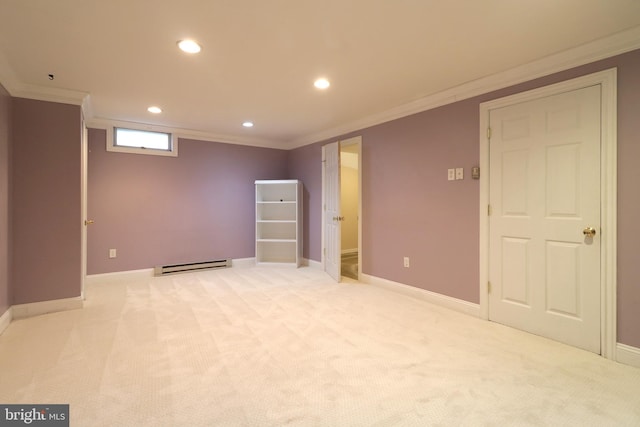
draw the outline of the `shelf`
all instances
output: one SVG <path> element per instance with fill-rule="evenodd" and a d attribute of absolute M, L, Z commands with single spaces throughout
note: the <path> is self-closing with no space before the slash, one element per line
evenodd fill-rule
<path fill-rule="evenodd" d="M 269 203 L 259 202 L 256 207 L 256 219 L 259 221 L 297 221 L 297 203 Z"/>
<path fill-rule="evenodd" d="M 297 244 L 295 240 L 291 241 L 272 240 L 270 241 L 257 241 L 256 246 L 256 263 L 289 263 L 300 264 L 297 255 Z"/>
<path fill-rule="evenodd" d="M 302 248 L 301 241 L 302 233 L 301 224 L 302 214 L 301 209 L 302 187 L 298 180 L 278 180 L 272 181 L 258 180 L 256 184 L 256 265 L 265 265 L 299 266 L 302 258 Z"/>
<path fill-rule="evenodd" d="M 298 185 L 298 180 L 276 180 L 272 181 L 256 181 L 256 201 L 259 203 L 297 203 L 298 195 L 297 189 Z"/>

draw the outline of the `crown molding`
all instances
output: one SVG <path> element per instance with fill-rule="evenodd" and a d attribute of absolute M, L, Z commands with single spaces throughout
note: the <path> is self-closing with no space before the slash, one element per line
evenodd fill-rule
<path fill-rule="evenodd" d="M 88 93 L 86 92 L 64 89 L 47 87 L 36 85 L 21 83 L 13 69 L 9 64 L 4 54 L 0 51 L 0 83 L 8 92 L 12 97 L 62 103 L 82 106 L 88 103 Z"/>
<path fill-rule="evenodd" d="M 18 80 L 16 75 L 12 68 L 9 64 L 3 52 L 0 51 L 0 83 L 9 93 L 12 97 L 16 86 L 18 85 Z"/>
<path fill-rule="evenodd" d="M 91 96 L 89 93 L 84 99 L 81 105 L 81 109 L 83 114 L 83 118 L 86 123 L 86 120 L 91 119 L 94 115 L 93 108 L 91 102 Z"/>
<path fill-rule="evenodd" d="M 287 149 L 292 149 L 329 139 L 421 112 L 532 80 L 562 71 L 635 50 L 640 48 L 640 25 L 610 36 L 560 52 L 526 64 L 445 90 L 419 99 L 415 101 L 342 125 L 298 138 L 291 141 L 287 144 Z"/>
<path fill-rule="evenodd" d="M 11 96 L 21 98 L 69 104 L 82 106 L 89 95 L 89 93 L 85 92 L 56 88 L 44 87 L 42 86 L 20 83 L 13 86 L 11 90 L 9 89 Z"/>
<path fill-rule="evenodd" d="M 202 141 L 214 142 L 277 149 L 287 149 L 288 147 L 281 141 L 253 138 L 242 138 L 232 135 L 218 134 L 209 132 L 178 128 L 160 125 L 103 118 L 86 118 L 85 123 L 88 128 L 105 129 L 113 127 L 123 127 L 170 133 L 176 137 L 182 139 L 190 139 Z"/>

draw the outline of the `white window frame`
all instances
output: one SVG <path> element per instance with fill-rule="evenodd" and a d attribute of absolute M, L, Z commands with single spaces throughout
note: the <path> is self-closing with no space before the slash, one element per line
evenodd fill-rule
<path fill-rule="evenodd" d="M 178 139 L 175 134 L 161 128 L 152 126 L 138 125 L 131 123 L 125 124 L 113 124 L 107 127 L 106 150 L 110 152 L 151 155 L 177 157 L 178 155 Z M 128 129 L 137 131 L 148 132 L 163 133 L 169 136 L 170 149 L 166 150 L 149 148 L 144 148 L 120 146 L 116 145 L 115 134 L 115 128 L 124 129 Z"/>

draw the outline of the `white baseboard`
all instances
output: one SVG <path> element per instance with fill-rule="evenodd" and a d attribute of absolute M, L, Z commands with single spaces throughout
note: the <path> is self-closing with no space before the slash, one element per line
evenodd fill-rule
<path fill-rule="evenodd" d="M 315 269 L 319 269 L 322 270 L 323 268 L 322 264 L 321 262 L 309 259 L 303 258 L 301 266 L 307 266 Z"/>
<path fill-rule="evenodd" d="M 149 278 L 153 277 L 154 273 L 154 268 L 145 269 L 124 271 L 89 275 L 86 276 L 85 283 L 86 285 L 91 284 L 96 284 L 118 280 L 132 280 Z"/>
<path fill-rule="evenodd" d="M 619 343 L 617 343 L 616 350 L 616 361 L 620 363 L 640 368 L 640 348 L 635 347 Z"/>
<path fill-rule="evenodd" d="M 4 332 L 11 322 L 12 320 L 12 309 L 10 306 L 0 317 L 0 335 Z"/>
<path fill-rule="evenodd" d="M 49 313 L 77 309 L 83 308 L 83 302 L 82 298 L 78 296 L 79 297 L 45 301 L 15 305 L 11 306 L 11 313 L 12 319 L 19 319 L 36 316 Z"/>
<path fill-rule="evenodd" d="M 154 268 L 149 268 L 147 269 L 131 270 L 97 274 L 87 275 L 85 280 L 85 284 L 96 284 L 108 282 L 116 280 L 133 280 L 146 279 L 154 277 Z M 231 268 L 246 268 L 255 267 L 256 265 L 255 257 L 251 257 L 249 258 L 232 259 Z"/>
<path fill-rule="evenodd" d="M 392 291 L 397 292 L 437 305 L 476 317 L 480 317 L 480 308 L 479 304 L 472 303 L 462 300 L 433 292 L 426 290 L 385 279 L 369 275 L 363 273 L 359 276 L 362 282 L 381 287 Z"/>
<path fill-rule="evenodd" d="M 342 249 L 341 251 L 341 255 L 353 254 L 357 254 L 358 252 L 358 248 L 354 248 L 350 249 Z"/>
<path fill-rule="evenodd" d="M 255 257 L 249 257 L 251 258 L 232 259 L 232 268 L 248 268 L 255 267 L 256 263 L 256 261 Z"/>

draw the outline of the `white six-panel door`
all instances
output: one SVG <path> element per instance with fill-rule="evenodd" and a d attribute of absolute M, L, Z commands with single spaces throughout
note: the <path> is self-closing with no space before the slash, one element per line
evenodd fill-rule
<path fill-rule="evenodd" d="M 339 283 L 341 279 L 341 229 L 339 220 L 340 214 L 340 142 L 335 142 L 323 146 L 323 163 L 324 181 L 323 186 L 324 192 L 323 196 L 324 210 L 323 214 L 324 228 L 324 259 L 325 271 Z"/>
<path fill-rule="evenodd" d="M 489 154 L 490 169 L 489 198 L 491 212 L 489 219 L 489 319 L 594 352 L 600 353 L 600 138 L 600 85 L 585 88 L 490 110 L 489 119 L 491 132 Z M 595 236 L 584 235 L 590 228 L 595 230 Z"/>

